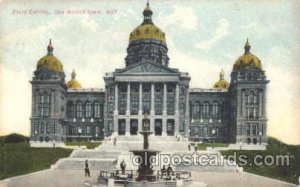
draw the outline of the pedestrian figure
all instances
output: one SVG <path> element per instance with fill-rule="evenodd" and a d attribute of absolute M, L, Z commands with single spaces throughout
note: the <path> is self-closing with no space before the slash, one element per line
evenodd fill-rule
<path fill-rule="evenodd" d="M 194 147 L 196 154 L 197 152 L 198 147 L 196 143 Z"/>
<path fill-rule="evenodd" d="M 84 167 L 85 173 L 85 177 L 90 177 L 90 173 L 88 161 L 87 159 L 85 162 L 85 169 Z"/>
<path fill-rule="evenodd" d="M 166 171 L 165 164 L 161 170 L 161 177 L 165 175 Z"/>
<path fill-rule="evenodd" d="M 190 152 L 191 148 L 191 145 L 189 143 L 188 145 L 188 149 Z"/>
<path fill-rule="evenodd" d="M 124 161 L 124 158 L 123 161 L 120 163 L 120 167 L 122 171 L 122 174 L 125 174 L 126 164 Z"/>
<path fill-rule="evenodd" d="M 170 176 L 171 172 L 173 173 L 173 170 L 170 164 L 169 165 L 167 169 L 167 176 Z"/>
<path fill-rule="evenodd" d="M 114 147 L 115 145 L 116 147 L 116 140 L 117 142 L 116 136 L 113 140 Z"/>

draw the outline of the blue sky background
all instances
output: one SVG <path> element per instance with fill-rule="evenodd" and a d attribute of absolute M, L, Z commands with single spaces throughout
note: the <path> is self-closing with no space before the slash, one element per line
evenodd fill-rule
<path fill-rule="evenodd" d="M 300 144 L 300 128 L 297 124 L 300 119 L 299 84 L 300 63 L 298 59 L 299 55 L 299 2 L 278 0 L 270 1 L 223 1 L 219 0 L 203 1 L 191 1 L 151 0 L 150 5 L 154 13 L 153 18 L 154 23 L 166 33 L 167 43 L 169 49 L 170 67 L 180 68 L 179 70 L 189 72 L 192 78 L 190 87 L 210 88 L 219 78 L 220 69 L 224 67 L 225 77 L 229 82 L 231 69 L 235 61 L 244 51 L 244 46 L 247 36 L 252 47 L 251 52 L 260 58 L 267 76 L 271 81 L 268 87 L 268 102 L 269 134 L 287 142 Z M 141 0 L 107 1 L 79 1 L 69 0 L 48 2 L 44 1 L 0 1 L 0 48 L 1 54 L 0 73 L 0 134 L 15 132 L 29 135 L 29 122 L 31 103 L 31 86 L 29 82 L 35 69 L 37 61 L 46 54 L 46 48 L 49 38 L 52 38 L 54 48 L 54 55 L 62 61 L 66 75 L 66 81 L 70 79 L 71 71 L 75 68 L 78 79 L 84 87 L 104 87 L 103 76 L 105 72 L 110 72 L 125 66 L 124 60 L 130 32 L 143 21 L 142 11 L 145 7 L 146 2 Z M 100 10 L 102 15 L 54 15 L 55 10 L 84 10 Z M 23 15 L 17 14 L 12 14 L 13 10 L 47 10 L 50 14 Z M 106 14 L 111 10 L 116 10 L 115 14 Z"/>

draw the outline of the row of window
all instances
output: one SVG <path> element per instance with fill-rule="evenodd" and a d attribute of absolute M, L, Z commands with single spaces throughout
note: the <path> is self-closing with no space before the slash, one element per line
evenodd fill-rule
<path fill-rule="evenodd" d="M 93 103 L 88 101 L 84 103 L 80 101 L 79 101 L 75 104 L 72 102 L 68 102 L 67 107 L 67 117 L 70 118 L 102 118 L 103 116 L 103 104 L 98 103 L 100 102 L 95 102 Z"/>
<path fill-rule="evenodd" d="M 226 136 L 227 134 L 227 129 L 223 127 L 224 128 L 220 127 L 209 127 L 205 126 L 203 127 L 195 126 L 191 126 L 190 129 L 190 136 L 200 136 L 198 137 L 205 136 Z"/>
<path fill-rule="evenodd" d="M 42 134 L 46 133 L 47 134 L 54 133 L 58 133 L 60 132 L 60 128 L 59 124 L 54 122 L 55 123 L 51 123 L 47 122 L 48 123 L 41 122 L 43 123 L 34 123 L 32 126 L 31 131 L 32 129 L 32 134 Z"/>
<path fill-rule="evenodd" d="M 95 135 L 96 137 L 96 133 L 99 137 L 100 130 L 99 132 L 99 127 L 97 126 L 88 126 L 88 125 L 83 127 L 73 126 L 67 126 L 66 129 L 67 135 Z"/>
<path fill-rule="evenodd" d="M 239 133 L 240 135 L 255 136 L 264 135 L 265 131 L 264 133 L 264 128 L 263 124 L 249 123 L 250 124 L 243 125 L 239 127 L 240 129 L 239 128 Z"/>
<path fill-rule="evenodd" d="M 39 103 L 44 104 L 50 104 L 51 99 L 51 95 L 46 93 L 42 93 L 44 94 L 40 94 L 39 97 Z"/>
<path fill-rule="evenodd" d="M 221 118 L 221 114 L 222 104 L 221 106 L 218 102 L 214 102 L 211 104 L 207 101 L 202 104 L 199 103 L 201 102 L 191 103 L 191 118 L 193 119 L 210 118 Z"/>

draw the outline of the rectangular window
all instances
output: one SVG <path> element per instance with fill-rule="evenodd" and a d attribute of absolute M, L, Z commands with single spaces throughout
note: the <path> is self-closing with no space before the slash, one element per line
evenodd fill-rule
<path fill-rule="evenodd" d="M 119 95 L 119 107 L 118 105 L 119 110 L 119 114 L 121 115 L 125 115 L 127 107 L 127 96 L 126 92 L 121 93 L 123 92 L 121 92 Z"/>
<path fill-rule="evenodd" d="M 162 107 L 163 109 L 162 105 L 162 101 L 163 99 L 161 94 L 156 94 L 155 101 L 155 114 L 158 115 L 162 115 Z"/>
<path fill-rule="evenodd" d="M 131 98 L 130 105 L 131 105 L 130 108 L 131 114 L 134 115 L 138 114 L 139 106 L 139 92 L 137 92 L 137 90 L 133 88 L 132 90 L 131 88 L 130 100 Z"/>

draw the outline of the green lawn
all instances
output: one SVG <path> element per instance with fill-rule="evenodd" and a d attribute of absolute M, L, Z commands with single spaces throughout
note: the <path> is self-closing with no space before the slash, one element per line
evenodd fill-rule
<path fill-rule="evenodd" d="M 99 146 L 100 144 L 101 146 L 101 142 L 91 142 L 83 141 L 79 142 L 77 141 L 73 141 L 71 142 L 66 142 L 64 143 L 68 146 L 77 146 L 81 145 L 82 146 L 86 146 L 88 150 L 89 149 L 93 149 Z"/>
<path fill-rule="evenodd" d="M 213 143 L 198 143 L 197 147 L 199 151 L 200 150 L 206 150 L 207 147 L 213 147 Z M 221 143 L 215 143 L 214 146 L 217 147 L 228 147 L 229 144 Z M 190 144 L 194 146 L 194 143 Z M 193 150 L 193 147 L 190 148 Z"/>
<path fill-rule="evenodd" d="M 53 164 L 60 158 L 64 157 L 68 157 L 72 151 L 71 149 L 54 148 L 33 148 L 29 147 L 29 143 L 25 142 L 13 143 L 5 143 L 4 144 L 2 140 L 0 148 L 0 179 L 2 179 L 33 172 L 49 168 Z"/>
<path fill-rule="evenodd" d="M 281 142 L 274 138 L 269 138 L 268 142 L 267 151 L 251 151 L 241 150 L 220 151 L 225 157 L 236 154 L 237 158 L 241 155 L 247 155 L 247 164 L 241 160 L 237 160 L 237 163 L 244 168 L 244 171 L 273 178 L 293 183 L 298 185 L 298 178 L 300 175 L 300 146 L 287 145 Z M 253 163 L 255 155 L 262 155 L 263 160 L 268 155 L 274 155 L 275 157 L 274 162 L 276 159 L 276 155 L 287 155 L 289 158 L 289 165 L 278 165 L 274 164 L 269 166 L 266 163 L 261 166 L 257 166 Z"/>

